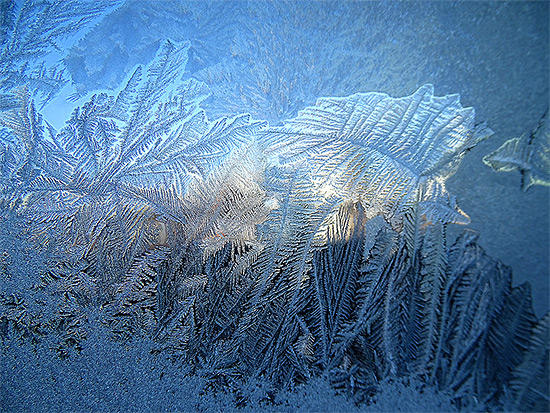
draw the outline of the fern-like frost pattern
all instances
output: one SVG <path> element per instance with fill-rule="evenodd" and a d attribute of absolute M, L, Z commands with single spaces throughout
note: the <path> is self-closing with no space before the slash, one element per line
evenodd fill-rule
<path fill-rule="evenodd" d="M 58 312 L 59 354 L 85 339 L 88 320 L 84 309 L 95 306 L 115 339 L 129 341 L 143 337 L 153 338 L 158 348 L 209 378 L 214 386 L 231 386 L 247 377 L 266 377 L 281 387 L 324 374 L 334 386 L 362 403 L 386 377 L 412 376 L 453 394 L 459 407 L 473 409 L 480 398 L 490 406 L 500 406 L 505 395 L 516 410 L 548 406 L 542 395 L 546 389 L 530 386 L 548 373 L 547 317 L 538 321 L 531 310 L 529 286 L 512 287 L 510 270 L 484 253 L 473 232 L 466 230 L 453 245 L 447 246 L 446 229 L 450 224 L 470 222 L 444 184 L 456 170 L 467 149 L 492 133 L 488 128 L 475 125 L 474 109 L 461 107 L 458 95 L 435 97 L 432 85 L 421 86 L 413 95 L 397 99 L 381 93 L 358 93 L 348 97 L 323 98 L 277 127 L 243 114 L 209 121 L 201 106 L 210 94 L 204 83 L 184 77 L 190 43 L 165 41 L 149 66 L 135 68 L 118 94 L 97 93 L 75 111 L 59 132 L 45 122 L 35 108 L 35 94 L 25 85 L 2 97 L 0 148 L 0 205 L 4 215 L 17 215 L 29 221 L 31 236 L 54 256 L 36 288 L 63 291 Z M 31 298 L 1 293 L 2 323 L 23 334 L 42 331 L 26 316 Z"/>

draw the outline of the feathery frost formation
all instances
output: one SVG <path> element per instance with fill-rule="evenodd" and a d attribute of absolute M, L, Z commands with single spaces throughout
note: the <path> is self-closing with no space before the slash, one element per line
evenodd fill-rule
<path fill-rule="evenodd" d="M 37 62 L 40 58 L 45 58 L 51 51 L 60 51 L 60 42 L 89 24 L 109 7 L 117 2 L 95 1 L 88 0 L 84 1 L 72 0 L 56 2 L 25 0 L 20 1 L 12 0 L 3 0 L 0 4 L 0 109 L 4 110 L 15 104 L 9 93 L 13 88 L 26 85 L 38 95 L 40 102 L 45 103 L 54 97 L 67 82 L 64 70 L 57 65 L 48 67 L 45 62 Z"/>

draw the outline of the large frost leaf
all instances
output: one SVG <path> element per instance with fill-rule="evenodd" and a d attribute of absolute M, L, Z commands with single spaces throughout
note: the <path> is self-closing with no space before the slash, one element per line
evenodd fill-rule
<path fill-rule="evenodd" d="M 439 97 L 433 96 L 433 85 L 424 85 L 409 97 L 393 98 L 383 93 L 360 93 L 344 98 L 320 98 L 315 106 L 306 108 L 295 118 L 286 122 L 282 127 L 269 128 L 262 136 L 270 147 L 268 151 L 278 162 L 285 163 L 305 160 L 312 170 L 312 186 L 321 194 L 336 195 L 345 199 L 361 200 L 369 217 L 382 213 L 395 224 L 399 224 L 399 216 L 404 206 L 419 201 L 427 221 L 439 220 L 443 222 L 468 223 L 468 217 L 457 208 L 454 200 L 445 189 L 444 180 L 454 173 L 463 154 L 485 136 L 474 131 L 474 109 L 461 107 L 458 94 Z"/>

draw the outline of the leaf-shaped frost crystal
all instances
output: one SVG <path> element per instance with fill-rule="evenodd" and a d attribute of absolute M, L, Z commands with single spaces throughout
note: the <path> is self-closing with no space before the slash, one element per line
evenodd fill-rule
<path fill-rule="evenodd" d="M 390 220 L 398 218 L 404 206 L 417 201 L 419 189 L 426 186 L 432 187 L 436 181 L 439 188 L 429 200 L 439 202 L 445 210 L 454 209 L 444 186 L 444 181 L 455 172 L 461 158 L 466 150 L 476 144 L 479 138 L 474 132 L 474 109 L 460 106 L 458 94 L 441 97 L 433 96 L 433 86 L 425 85 L 411 96 L 403 98 L 393 98 L 381 93 L 360 93 L 344 98 L 323 98 L 318 100 L 316 105 L 302 110 L 296 118 L 285 122 L 283 127 L 270 128 L 262 135 L 270 147 L 269 153 L 282 163 L 294 162 L 305 159 L 312 171 L 314 187 L 321 193 L 337 195 L 345 199 L 361 199 L 369 217 L 382 213 Z M 429 207 L 435 217 L 445 222 L 467 222 L 467 217 L 460 218 L 460 210 L 455 210 L 456 214 L 435 212 L 437 208 Z"/>

